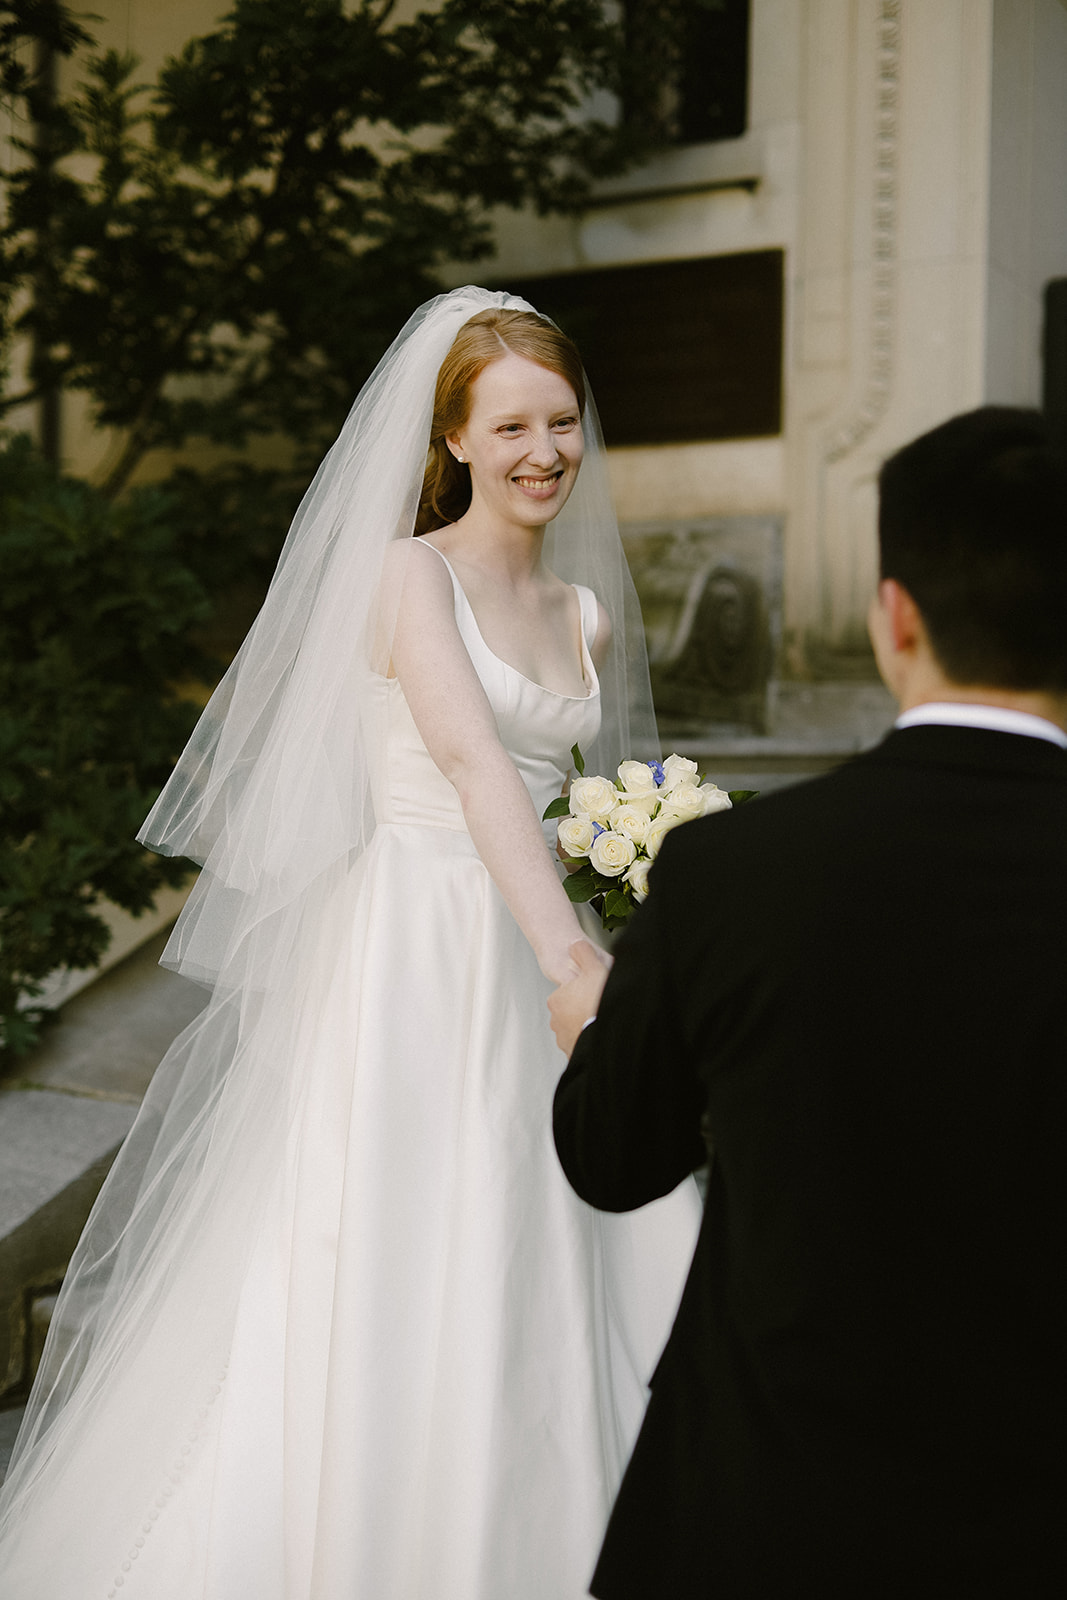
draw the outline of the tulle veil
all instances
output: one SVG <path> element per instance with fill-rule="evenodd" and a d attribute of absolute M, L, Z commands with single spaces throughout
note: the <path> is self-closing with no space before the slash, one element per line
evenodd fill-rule
<path fill-rule="evenodd" d="M 71 1262 L 0 1504 L 0 1572 L 18 1573 L 40 1537 L 63 1538 L 64 1518 L 108 1518 L 113 1504 L 145 1504 L 147 1528 L 173 1492 L 223 1384 L 243 1277 L 301 1086 L 302 1035 L 315 998 L 298 991 L 298 951 L 317 926 L 339 878 L 352 871 L 375 829 L 370 786 L 378 754 L 368 713 L 369 640 L 382 561 L 390 542 L 411 537 L 424 470 L 436 372 L 462 324 L 487 306 L 534 309 L 511 295 L 467 286 L 429 301 L 411 317 L 366 384 L 296 514 L 264 606 L 138 837 L 152 848 L 198 861 L 203 870 L 164 955 L 164 963 L 211 987 L 208 1006 L 165 1055 Z M 655 729 L 640 615 L 610 501 L 603 443 L 591 399 L 583 422 L 587 452 L 575 491 L 548 536 L 545 559 L 563 579 L 591 587 L 613 619 L 612 653 L 600 673 L 604 716 L 597 747 L 585 753 L 593 771 L 611 772 L 623 756 L 656 754 Z M 114 1407 L 137 1407 L 104 1484 L 71 1465 Z"/>

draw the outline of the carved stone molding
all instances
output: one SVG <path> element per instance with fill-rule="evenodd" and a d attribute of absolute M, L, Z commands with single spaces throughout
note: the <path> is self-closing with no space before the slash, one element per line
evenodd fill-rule
<path fill-rule="evenodd" d="M 664 737 L 699 734 L 727 724 L 760 733 L 766 731 L 768 688 L 775 661 L 781 626 L 781 519 L 767 516 L 737 516 L 622 524 L 622 534 L 645 622 L 654 695 Z"/>
<path fill-rule="evenodd" d="M 854 413 L 831 433 L 825 448 L 825 462 L 835 463 L 854 450 L 871 432 L 887 409 L 892 378 L 894 325 L 896 306 L 897 213 L 897 183 L 899 128 L 899 78 L 901 47 L 901 0 L 880 0 L 877 30 L 873 204 L 871 208 L 871 286 L 868 325 L 867 376 L 863 395 Z"/>

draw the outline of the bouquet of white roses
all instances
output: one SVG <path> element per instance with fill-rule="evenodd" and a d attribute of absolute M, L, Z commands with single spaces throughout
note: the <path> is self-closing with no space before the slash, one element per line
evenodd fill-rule
<path fill-rule="evenodd" d="M 568 861 L 583 863 L 569 871 L 564 887 L 572 903 L 591 902 L 608 931 L 623 926 L 648 893 L 648 873 L 668 831 L 683 823 L 752 799 L 758 791 L 742 790 L 725 791 L 699 777 L 697 763 L 673 753 L 662 762 L 626 760 L 619 765 L 617 780 L 585 775 L 583 758 L 577 744 L 571 752 L 579 776 L 571 783 L 569 793 L 551 802 L 544 812 L 544 820 L 559 818 L 557 833 L 560 850 Z"/>

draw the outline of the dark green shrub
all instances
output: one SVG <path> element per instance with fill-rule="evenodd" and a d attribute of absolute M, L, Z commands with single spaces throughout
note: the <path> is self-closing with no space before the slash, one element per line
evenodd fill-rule
<path fill-rule="evenodd" d="M 108 929 L 93 908 L 103 896 L 134 914 L 147 909 L 161 884 L 181 882 L 187 864 L 152 856 L 133 838 L 196 719 L 197 705 L 174 689 L 211 671 L 192 635 L 209 611 L 203 589 L 177 551 L 171 500 L 159 489 L 140 489 L 111 504 L 87 484 L 53 474 L 23 437 L 0 443 L 0 1050 L 9 1057 L 23 1052 L 35 1039 L 42 1013 L 32 1005 L 44 977 L 57 966 L 94 966 L 108 945 Z"/>
<path fill-rule="evenodd" d="M 211 597 L 212 613 L 206 626 L 198 630 L 198 636 L 220 659 L 231 660 L 261 606 L 292 518 L 318 463 L 291 468 L 268 468 L 241 461 L 229 461 L 207 469 L 175 468 L 163 485 L 171 504 L 169 523 L 175 533 L 175 551 Z"/>
<path fill-rule="evenodd" d="M 442 288 L 441 273 L 492 256 L 496 207 L 572 213 L 588 196 L 592 180 L 621 170 L 651 149 L 647 117 L 590 117 L 597 95 L 624 88 L 630 109 L 656 99 L 656 88 L 636 94 L 679 31 L 673 18 L 690 0 L 658 0 L 638 72 L 628 69 L 627 31 L 599 0 L 438 0 L 422 9 L 374 0 L 232 0 L 215 27 L 165 63 L 155 84 L 142 81 L 135 56 L 85 47 L 91 11 L 52 0 L 0 7 L 0 98 L 15 134 L 0 174 L 0 347 L 21 335 L 32 342 L 27 385 L 0 397 L 0 414 L 58 388 L 86 393 L 94 420 L 115 429 L 117 448 L 106 488 L 121 492 L 147 452 L 206 439 L 226 449 L 284 438 L 319 458 L 386 344 L 417 304 Z M 78 58 L 52 88 L 38 44 Z"/>

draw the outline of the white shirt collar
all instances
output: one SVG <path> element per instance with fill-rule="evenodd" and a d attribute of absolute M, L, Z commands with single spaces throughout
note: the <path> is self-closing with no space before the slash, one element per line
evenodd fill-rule
<path fill-rule="evenodd" d="M 1008 708 L 961 702 L 930 702 L 918 705 L 903 713 L 896 720 L 895 727 L 901 729 L 922 725 L 954 725 L 1023 735 L 1044 739 L 1067 750 L 1067 733 L 1048 720 L 1035 715 Z"/>

